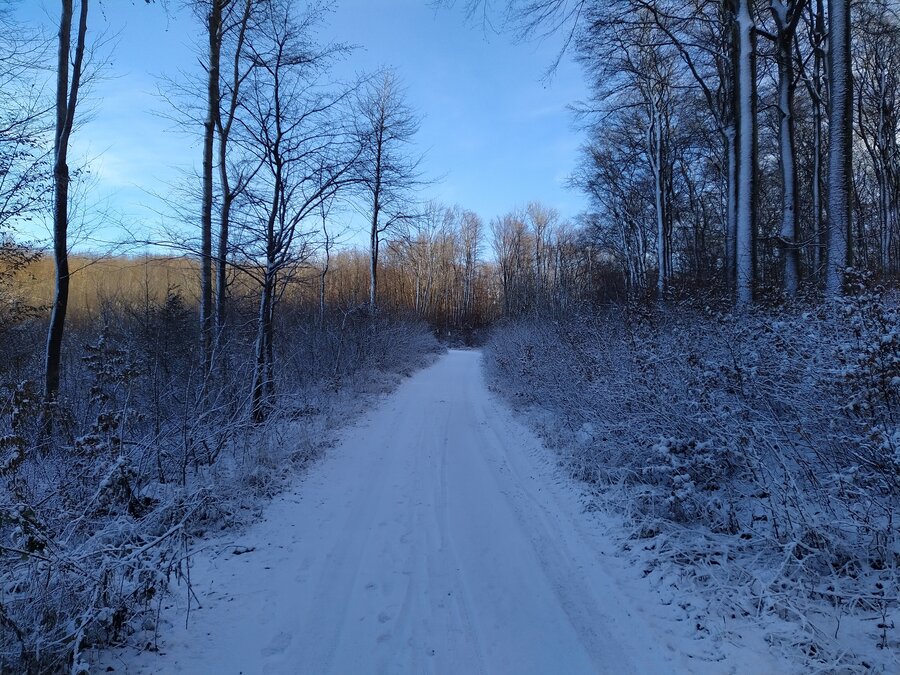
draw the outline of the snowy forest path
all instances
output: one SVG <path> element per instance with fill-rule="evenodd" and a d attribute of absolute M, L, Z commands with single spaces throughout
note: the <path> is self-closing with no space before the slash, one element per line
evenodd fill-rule
<path fill-rule="evenodd" d="M 451 350 L 433 365 L 411 377 L 359 421 L 341 432 L 339 441 L 294 488 L 271 503 L 263 519 L 238 538 L 242 549 L 212 547 L 198 556 L 191 574 L 202 608 L 193 610 L 188 627 L 173 625 L 163 635 L 162 654 L 142 654 L 126 672 L 241 673 L 647 673 L 692 672 L 689 661 L 650 628 L 651 621 L 603 567 L 614 551 L 586 516 L 579 494 L 535 436 L 514 419 L 510 410 L 489 392 L 483 377 L 480 351 Z"/>

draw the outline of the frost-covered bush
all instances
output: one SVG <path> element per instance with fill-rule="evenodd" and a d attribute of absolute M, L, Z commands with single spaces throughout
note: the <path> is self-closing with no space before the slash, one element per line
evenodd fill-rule
<path fill-rule="evenodd" d="M 697 306 L 617 307 L 554 322 L 524 320 L 497 328 L 485 357 L 495 385 L 518 407 L 530 409 L 545 437 L 560 449 L 573 475 L 598 486 L 598 495 L 629 518 L 637 537 L 656 537 L 654 555 L 709 585 L 721 575 L 720 598 L 744 597 L 740 613 L 768 612 L 811 627 L 803 602 L 834 616 L 867 611 L 881 628 L 877 642 L 895 650 L 899 645 L 894 623 L 900 601 L 900 466 L 897 462 L 900 419 L 900 316 L 895 298 L 859 275 L 854 293 L 836 306 L 797 305 L 735 313 Z M 829 642 L 821 631 L 810 639 L 817 658 L 825 658 Z"/>
<path fill-rule="evenodd" d="M 857 427 L 857 434 L 853 440 L 858 446 L 859 459 L 870 479 L 876 480 L 868 489 L 896 494 L 900 491 L 900 310 L 897 305 L 888 301 L 884 287 L 872 284 L 872 280 L 861 274 L 854 274 L 851 279 L 855 293 L 844 300 L 842 307 L 849 323 L 850 333 L 838 349 L 837 375 L 846 394 L 844 408 Z"/>
<path fill-rule="evenodd" d="M 729 450 L 718 448 L 710 441 L 682 440 L 666 438 L 652 447 L 642 472 L 641 479 L 648 484 L 662 487 L 662 495 L 656 495 L 657 499 L 653 500 L 663 516 L 678 522 L 688 522 L 700 520 L 708 523 L 716 530 L 734 533 L 738 528 L 733 507 L 721 497 L 723 485 L 735 475 L 738 460 Z"/>
<path fill-rule="evenodd" d="M 375 326 L 360 312 L 331 312 L 321 324 L 315 314 L 285 304 L 279 329 L 275 401 L 266 425 L 250 424 L 248 410 L 253 351 L 252 308 L 234 307 L 235 323 L 250 329 L 232 331 L 221 366 L 207 382 L 199 376 L 197 349 L 197 317 L 174 287 L 161 302 L 132 306 L 111 298 L 96 316 L 71 322 L 63 389 L 57 406 L 45 410 L 38 388 L 39 358 L 32 359 L 31 379 L 14 379 L 22 371 L 0 367 L 0 673 L 78 672 L 84 669 L 84 649 L 125 639 L 138 628 L 153 630 L 162 598 L 173 580 L 189 582 L 189 552 L 196 538 L 207 532 L 245 523 L 259 511 L 259 498 L 275 493 L 329 441 L 329 430 L 352 414 L 360 394 L 385 390 L 403 374 L 423 364 L 439 346 L 425 325 L 383 315 Z"/>

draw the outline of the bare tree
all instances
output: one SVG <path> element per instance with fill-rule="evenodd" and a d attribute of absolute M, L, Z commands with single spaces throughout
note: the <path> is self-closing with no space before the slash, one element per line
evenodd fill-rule
<path fill-rule="evenodd" d="M 656 25 L 679 54 L 701 92 L 722 142 L 723 176 L 726 186 L 725 194 L 724 267 L 726 286 L 732 291 L 736 286 L 737 268 L 739 153 L 739 129 L 737 125 L 735 97 L 738 93 L 735 82 L 738 43 L 735 39 L 735 13 L 732 3 L 715 0 L 692 0 L 686 3 L 671 4 L 657 0 L 625 0 L 633 3 L 649 13 Z"/>
<path fill-rule="evenodd" d="M 258 423 L 266 418 L 274 392 L 274 319 L 279 293 L 295 267 L 311 255 L 302 226 L 340 190 L 354 183 L 353 171 L 362 152 L 347 124 L 349 91 L 332 86 L 325 78 L 333 59 L 347 51 L 343 45 L 317 45 L 312 38 L 321 19 L 321 7 L 312 6 L 296 17 L 292 1 L 282 0 L 268 4 L 258 26 L 247 38 L 247 50 L 253 64 L 241 121 L 244 147 L 257 154 L 262 167 L 255 175 L 248 194 L 248 219 L 255 220 L 257 254 L 253 254 L 261 286 L 255 350 L 256 354 L 251 393 L 251 418 Z"/>
<path fill-rule="evenodd" d="M 377 310 L 377 289 L 379 248 L 382 235 L 398 223 L 411 217 L 411 192 L 423 183 L 419 168 L 421 156 L 413 153 L 411 146 L 420 124 L 418 117 L 405 101 L 405 95 L 394 72 L 384 70 L 371 79 L 361 91 L 356 104 L 358 120 L 357 133 L 363 151 L 359 163 L 359 181 L 365 195 L 369 218 L 370 260 L 369 309 L 373 316 Z"/>
<path fill-rule="evenodd" d="M 222 13 L 231 0 L 202 0 L 194 4 L 204 25 L 207 40 L 206 71 L 206 113 L 203 121 L 200 222 L 201 238 L 199 255 L 200 261 L 200 339 L 201 355 L 204 374 L 209 374 L 211 366 L 213 335 L 212 290 L 212 240 L 214 155 L 215 125 L 219 104 L 220 67 L 222 36 Z"/>
<path fill-rule="evenodd" d="M 733 97 L 732 102 L 736 136 L 735 149 L 737 154 L 736 193 L 736 298 L 739 305 L 749 304 L 753 298 L 756 270 L 757 207 L 758 193 L 757 54 L 757 30 L 752 0 L 726 0 L 726 11 L 732 32 Z"/>
<path fill-rule="evenodd" d="M 900 229 L 900 105 L 900 27 L 896 10 L 883 0 L 878 0 L 859 8 L 857 24 L 859 39 L 855 40 L 854 69 L 856 76 L 856 122 L 857 133 L 868 156 L 875 182 L 878 265 L 883 275 L 897 270 L 897 260 L 890 255 L 896 247 Z"/>
<path fill-rule="evenodd" d="M 411 272 L 413 276 L 411 293 L 412 297 L 412 308 L 417 316 L 426 317 L 431 306 L 432 294 L 436 276 L 438 242 L 440 233 L 445 224 L 446 208 L 435 201 L 429 201 L 415 218 L 407 219 L 393 241 L 393 245 L 403 263 Z"/>
<path fill-rule="evenodd" d="M 533 276 L 532 259 L 533 248 L 524 215 L 517 213 L 510 213 L 491 221 L 493 251 L 500 271 L 501 287 L 505 314 L 511 316 L 520 315 L 527 311 L 532 303 Z"/>
<path fill-rule="evenodd" d="M 813 0 L 810 4 L 807 21 L 808 40 L 812 51 L 812 70 L 802 68 L 802 76 L 812 104 L 813 160 L 811 181 L 813 248 L 813 267 L 817 275 L 821 274 L 827 250 L 827 230 L 824 226 L 823 172 L 825 103 L 827 96 L 825 47 L 827 42 L 827 32 L 825 26 L 825 0 Z"/>
<path fill-rule="evenodd" d="M 321 229 L 323 237 L 321 247 L 322 262 L 319 277 L 319 288 L 318 321 L 320 329 L 324 327 L 326 310 L 326 279 L 330 268 L 332 248 L 335 246 L 335 236 L 329 230 L 328 220 L 331 200 L 322 200 L 319 206 L 321 219 Z"/>
<path fill-rule="evenodd" d="M 234 3 L 228 6 L 233 9 L 223 20 L 219 49 L 230 50 L 230 70 L 219 87 L 220 98 L 215 109 L 215 119 L 219 189 L 221 193 L 217 249 L 215 260 L 215 316 L 216 342 L 220 347 L 225 337 L 227 312 L 228 262 L 232 210 L 236 201 L 240 198 L 260 166 L 260 162 L 246 161 L 243 155 L 235 161 L 230 143 L 241 101 L 243 85 L 251 73 L 253 62 L 245 53 L 246 40 L 256 13 L 263 0 L 243 0 L 239 7 L 234 8 Z"/>
<path fill-rule="evenodd" d="M 15 342 L 12 330 L 37 314 L 37 309 L 27 297 L 16 277 L 41 256 L 41 252 L 15 241 L 17 227 L 36 216 L 43 206 L 51 186 L 47 165 L 49 156 L 44 143 L 49 128 L 48 113 L 50 109 L 39 84 L 39 71 L 47 65 L 51 44 L 32 31 L 12 19 L 6 0 L 0 0 L 0 90 L 5 94 L 0 101 L 0 343 L 11 346 Z M 12 355 L 4 348 L 0 357 L 7 359 Z"/>
<path fill-rule="evenodd" d="M 463 261 L 463 297 L 461 311 L 463 323 L 469 321 L 476 303 L 476 279 L 483 224 L 480 218 L 476 213 L 467 210 L 462 213 L 460 228 Z"/>
<path fill-rule="evenodd" d="M 538 202 L 531 202 L 527 205 L 525 213 L 532 240 L 535 307 L 545 308 L 549 299 L 550 285 L 549 271 L 553 261 L 551 252 L 553 231 L 558 222 L 559 216 L 555 209 L 549 208 Z"/>
<path fill-rule="evenodd" d="M 197 56 L 203 69 L 202 78 L 164 78 L 159 94 L 171 108 L 170 116 L 177 125 L 191 135 L 200 130 L 201 166 L 198 192 L 191 173 L 190 180 L 195 187 L 179 186 L 172 197 L 164 198 L 181 221 L 196 223 L 199 209 L 199 243 L 182 241 L 182 235 L 173 232 L 171 237 L 176 247 L 189 251 L 199 259 L 201 361 L 208 376 L 225 337 L 226 328 L 229 258 L 235 202 L 239 200 L 259 166 L 258 158 L 232 142 L 245 84 L 254 66 L 246 51 L 247 36 L 268 0 L 180 0 L 194 15 L 203 30 L 203 44 L 197 47 Z"/>
<path fill-rule="evenodd" d="M 234 0 L 200 0 L 195 4 L 205 26 L 208 48 L 206 67 L 206 114 L 203 125 L 202 168 L 201 181 L 202 189 L 200 223 L 201 231 L 200 258 L 200 327 L 203 374 L 208 374 L 211 368 L 214 330 L 212 261 L 212 232 L 214 176 L 214 148 L 217 122 L 220 118 L 220 72 L 224 25 L 223 15 Z"/>
<path fill-rule="evenodd" d="M 579 44 L 581 60 L 587 64 L 594 79 L 595 91 L 588 114 L 598 118 L 592 129 L 594 134 L 606 134 L 616 127 L 616 134 L 622 137 L 633 136 L 629 141 L 639 154 L 629 159 L 645 166 L 651 178 L 652 199 L 656 235 L 657 281 L 657 295 L 663 298 L 673 277 L 673 257 L 672 252 L 675 216 L 675 170 L 677 154 L 678 98 L 675 93 L 683 85 L 680 59 L 677 52 L 668 43 L 668 36 L 660 27 L 652 10 L 636 3 L 627 10 L 632 19 L 624 20 L 622 7 L 613 12 L 605 7 L 587 14 L 593 20 Z"/>
<path fill-rule="evenodd" d="M 650 208 L 648 197 L 650 192 L 645 167 L 632 160 L 636 152 L 634 141 L 628 131 L 632 125 L 626 123 L 625 129 L 607 130 L 606 138 L 612 139 L 615 133 L 615 142 L 602 146 L 594 141 L 583 148 L 583 159 L 572 178 L 573 184 L 586 192 L 596 210 L 585 218 L 584 229 L 585 239 L 602 248 L 621 268 L 626 290 L 630 294 L 638 294 L 646 289 L 650 220 L 647 216 Z"/>
<path fill-rule="evenodd" d="M 53 180 L 54 188 L 53 227 L 55 274 L 55 293 L 46 347 L 45 388 L 45 397 L 48 402 L 56 399 L 60 384 L 60 372 L 61 354 L 69 292 L 68 240 L 70 175 L 67 161 L 70 137 L 72 132 L 83 72 L 89 0 L 80 0 L 78 22 L 75 34 L 75 47 L 72 53 L 72 28 L 74 8 L 74 0 L 61 0 L 61 13 L 59 21 L 56 96 L 56 121 L 55 126 Z"/>

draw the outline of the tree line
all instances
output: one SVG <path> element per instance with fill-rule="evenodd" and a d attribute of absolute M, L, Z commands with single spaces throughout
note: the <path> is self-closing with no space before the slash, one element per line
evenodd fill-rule
<path fill-rule="evenodd" d="M 569 183 L 589 197 L 589 207 L 572 228 L 567 246 L 557 247 L 555 265 L 569 272 L 560 275 L 553 306 L 605 299 L 703 293 L 716 295 L 741 308 L 760 301 L 805 294 L 834 298 L 845 292 L 847 270 L 861 267 L 882 279 L 895 277 L 900 261 L 898 170 L 897 60 L 900 56 L 900 14 L 893 0 L 646 0 L 507 0 L 502 17 L 518 36 L 562 34 L 564 48 L 581 63 L 589 83 L 589 97 L 572 105 L 587 138 Z M 507 244 L 494 248 L 504 310 L 514 315 L 534 306 L 527 283 L 541 295 L 539 231 L 524 248 L 517 242 L 515 217 L 507 220 Z M 491 17 L 492 3 L 474 0 L 464 3 L 471 15 Z"/>
<path fill-rule="evenodd" d="M 330 260 L 340 240 L 332 215 L 351 205 L 367 217 L 369 250 L 367 311 L 377 312 L 380 277 L 393 279 L 383 301 L 411 310 L 443 327 L 483 324 L 496 316 L 602 298 L 710 288 L 741 306 L 774 294 L 794 295 L 803 288 L 838 296 L 848 264 L 893 275 L 900 259 L 900 160 L 896 107 L 900 28 L 895 3 L 810 0 L 514 0 L 506 5 L 513 24 L 523 32 L 564 30 L 590 81 L 590 98 L 575 107 L 589 137 L 570 182 L 589 196 L 590 207 L 577 224 L 560 223 L 551 208 L 534 204 L 484 226 L 478 216 L 463 210 L 418 203 L 417 191 L 427 183 L 411 145 L 420 124 L 394 72 L 380 71 L 343 85 L 332 76 L 334 64 L 352 54 L 343 44 L 319 44 L 315 37 L 330 5 L 282 0 L 196 0 L 183 3 L 204 33 L 202 81 L 172 82 L 169 92 L 178 119 L 202 139 L 199 183 L 177 210 L 198 232 L 194 246 L 199 263 L 199 311 L 201 360 L 208 379 L 227 364 L 217 360 L 229 338 L 229 285 L 239 271 L 258 280 L 253 417 L 262 419 L 271 390 L 273 321 L 286 287 L 317 266 L 320 313 L 324 311 Z M 56 278 L 45 360 L 45 399 L 57 396 L 68 293 L 69 143 L 76 123 L 91 0 L 61 1 L 54 105 L 40 106 L 33 95 L 5 108 L 3 222 L 24 217 L 52 195 Z M 47 45 L 6 30 L 2 74 L 9 83 L 47 55 Z M 53 140 L 52 169 L 38 160 L 48 133 Z"/>

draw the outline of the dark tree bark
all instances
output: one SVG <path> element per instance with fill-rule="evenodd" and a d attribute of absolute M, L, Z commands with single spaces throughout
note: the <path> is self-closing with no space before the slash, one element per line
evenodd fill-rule
<path fill-rule="evenodd" d="M 81 0 L 74 58 L 71 69 L 71 83 L 69 63 L 73 14 L 73 0 L 63 0 L 59 29 L 56 98 L 56 115 L 53 177 L 54 189 L 53 224 L 55 275 L 55 292 L 46 347 L 45 398 L 49 403 L 57 398 L 60 385 L 60 372 L 62 345 L 67 311 L 70 275 L 68 261 L 68 215 L 70 176 L 67 160 L 68 146 L 74 122 L 83 68 L 89 0 Z"/>
<path fill-rule="evenodd" d="M 851 67 L 851 32 L 849 0 L 828 0 L 829 49 L 828 56 L 830 82 L 829 107 L 828 195 L 827 200 L 828 232 L 828 254 L 826 278 L 826 294 L 830 297 L 837 297 L 842 291 L 844 270 L 851 261 L 852 204 L 853 85 Z"/>
<path fill-rule="evenodd" d="M 220 114 L 220 68 L 223 28 L 223 12 L 232 0 L 211 0 L 207 21 L 208 53 L 207 76 L 207 111 L 203 127 L 201 226 L 200 273 L 200 327 L 203 374 L 207 377 L 211 370 L 214 329 L 212 262 L 212 242 L 214 151 L 216 127 Z"/>

